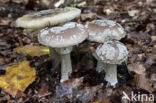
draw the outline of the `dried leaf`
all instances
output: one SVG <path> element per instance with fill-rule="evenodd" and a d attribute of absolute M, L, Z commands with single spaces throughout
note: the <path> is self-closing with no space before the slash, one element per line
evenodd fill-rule
<path fill-rule="evenodd" d="M 5 60 L 1 55 L 0 57 L 0 65 L 4 65 L 5 64 Z"/>
<path fill-rule="evenodd" d="M 150 66 L 154 64 L 155 62 L 156 64 L 156 56 L 150 55 L 152 56 L 146 56 L 146 60 L 145 63 L 146 65 L 150 65 Z"/>
<path fill-rule="evenodd" d="M 28 3 L 28 0 L 13 0 L 11 1 L 18 4 L 22 3 L 26 3 L 24 4 Z"/>
<path fill-rule="evenodd" d="M 39 96 L 39 98 L 47 96 L 51 94 L 51 92 L 47 89 L 50 87 L 47 86 L 45 86 L 42 88 L 41 89 L 37 95 L 38 98 Z"/>
<path fill-rule="evenodd" d="M 135 15 L 139 13 L 139 10 L 130 10 L 132 11 L 128 11 L 129 16 L 133 16 L 131 17 L 135 16 L 137 16 Z"/>
<path fill-rule="evenodd" d="M 107 100 L 103 100 L 101 101 L 91 102 L 94 103 L 111 103 Z"/>
<path fill-rule="evenodd" d="M 84 21 L 88 20 L 92 20 L 96 18 L 96 14 L 91 12 L 86 14 L 81 14 L 81 20 Z"/>
<path fill-rule="evenodd" d="M 156 74 L 151 74 L 150 78 L 152 82 L 153 81 L 156 82 Z"/>
<path fill-rule="evenodd" d="M 150 80 L 146 78 L 146 74 L 144 73 L 142 74 L 136 74 L 134 78 L 136 85 L 137 88 L 140 89 L 144 89 L 150 92 L 154 91 L 153 90 L 151 83 L 148 81 Z"/>
<path fill-rule="evenodd" d="M 10 96 L 9 95 L 5 95 L 5 96 L 0 98 L 0 103 L 2 103 L 2 101 L 6 100 L 10 100 Z"/>
<path fill-rule="evenodd" d="M 81 84 L 82 86 L 83 79 L 85 78 L 77 78 L 73 79 L 66 81 L 62 83 L 58 86 L 56 88 L 56 96 L 58 97 L 62 97 L 66 95 L 72 95 L 73 91 L 73 89 L 79 87 Z"/>
<path fill-rule="evenodd" d="M 18 91 L 22 91 L 22 92 L 35 80 L 36 76 L 36 72 L 35 68 L 31 68 L 28 61 L 24 61 L 13 65 L 6 68 L 6 74 L 1 76 L 0 77 L 0 87 L 5 91 L 13 96 L 15 96 L 16 95 Z"/>
<path fill-rule="evenodd" d="M 100 91 L 101 91 L 103 86 L 103 84 L 99 84 L 101 85 L 91 86 L 87 86 L 81 89 L 76 89 L 73 94 L 75 99 L 76 98 L 79 100 L 85 102 L 83 103 L 88 103 L 89 101 L 93 101 L 99 90 Z"/>
<path fill-rule="evenodd" d="M 128 67 L 128 70 L 130 73 L 133 72 L 137 74 L 141 74 L 145 72 L 145 69 L 143 65 L 141 64 L 135 63 L 137 64 L 130 64 L 126 67 Z"/>
<path fill-rule="evenodd" d="M 15 52 L 20 53 L 18 54 L 28 55 L 33 56 L 31 57 L 38 56 L 49 54 L 49 50 L 48 47 L 41 46 L 37 46 L 25 45 L 27 46 L 19 47 L 15 48 L 14 51 Z"/>

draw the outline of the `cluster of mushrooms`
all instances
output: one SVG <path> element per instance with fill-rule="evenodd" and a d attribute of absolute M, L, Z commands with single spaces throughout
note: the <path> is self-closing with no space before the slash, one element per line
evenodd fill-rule
<path fill-rule="evenodd" d="M 117 80 L 117 64 L 119 64 L 126 60 L 128 56 L 128 52 L 126 46 L 120 42 L 118 41 L 122 38 L 125 37 L 126 34 L 120 24 L 117 23 L 113 21 L 104 19 L 105 20 L 94 20 L 90 22 L 88 22 L 84 25 L 74 22 L 69 22 L 80 15 L 81 11 L 82 10 L 75 8 L 68 7 L 64 8 L 61 8 L 45 10 L 36 13 L 25 15 L 21 17 L 16 20 L 16 26 L 24 28 L 28 31 L 40 31 L 38 34 L 38 40 L 41 44 L 49 47 L 51 57 L 53 58 L 53 65 L 55 69 L 61 61 L 61 78 L 60 82 L 63 82 L 69 79 L 69 76 L 72 72 L 72 66 L 71 61 L 70 54 L 72 50 L 72 46 L 77 45 L 87 39 L 91 42 L 96 42 L 101 44 L 95 49 L 91 49 L 93 55 L 97 60 L 98 61 L 96 69 L 97 72 L 105 71 L 105 79 L 110 85 L 115 86 L 115 85 L 118 81 Z"/>

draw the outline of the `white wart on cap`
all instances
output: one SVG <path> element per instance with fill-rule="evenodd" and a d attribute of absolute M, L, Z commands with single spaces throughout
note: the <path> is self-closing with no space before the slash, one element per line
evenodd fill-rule
<path fill-rule="evenodd" d="M 24 15 L 24 16 L 17 19 L 16 21 L 16 25 L 17 27 L 21 27 L 29 29 L 38 29 L 43 28 L 47 26 L 51 26 L 67 22 L 75 18 L 80 15 L 81 11 L 82 10 L 75 8 L 68 7 L 64 8 L 60 8 L 54 9 L 45 10 L 38 12 L 26 15 Z"/>
<path fill-rule="evenodd" d="M 108 40 L 119 40 L 124 37 L 125 37 L 126 34 L 122 26 L 119 24 L 113 21 L 104 19 L 105 20 L 95 20 L 91 22 L 89 22 L 86 24 L 86 28 L 88 28 L 89 36 L 88 35 L 88 40 L 97 42 L 102 43 Z"/>
<path fill-rule="evenodd" d="M 79 44 L 80 43 L 85 40 L 88 36 L 88 34 L 87 30 L 82 24 L 78 24 L 75 22 L 70 22 L 63 25 L 64 26 L 59 26 L 46 29 L 41 30 L 38 36 L 38 39 L 41 44 L 45 45 L 50 47 L 57 48 L 67 47 Z"/>
<path fill-rule="evenodd" d="M 97 47 L 96 52 L 96 57 L 103 62 L 111 64 L 119 64 L 126 60 L 128 56 L 128 51 L 125 45 L 118 41 L 109 41 L 105 42 L 102 46 L 102 44 Z"/>

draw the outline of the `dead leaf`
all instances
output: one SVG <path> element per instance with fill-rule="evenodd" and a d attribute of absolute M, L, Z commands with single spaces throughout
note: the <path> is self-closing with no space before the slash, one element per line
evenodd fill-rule
<path fill-rule="evenodd" d="M 9 2 L 9 0 L 0 0 L 0 3 L 5 3 Z"/>
<path fill-rule="evenodd" d="M 56 95 L 57 97 L 61 97 L 61 98 L 66 95 L 72 95 L 73 93 L 73 89 L 79 87 L 81 84 L 82 86 L 83 79 L 85 78 L 76 78 L 74 79 L 73 79 L 66 81 L 62 83 L 58 86 L 56 88 Z"/>
<path fill-rule="evenodd" d="M 10 98 L 10 96 L 9 95 L 5 95 L 5 96 L 0 98 L 0 102 L 2 103 L 2 101 L 7 100 L 11 99 Z"/>
<path fill-rule="evenodd" d="M 24 62 L 17 63 L 13 65 L 6 68 L 6 74 L 1 76 L 0 77 L 0 87 L 6 92 L 12 95 L 13 96 L 15 96 L 16 95 L 18 91 L 22 91 L 22 92 L 35 80 L 36 76 L 36 72 L 35 68 L 31 68 L 28 61 L 22 61 Z"/>
<path fill-rule="evenodd" d="M 41 46 L 37 46 L 25 45 L 27 46 L 19 47 L 15 48 L 14 51 L 14 52 L 25 55 L 25 56 L 28 55 L 33 56 L 31 57 L 38 56 L 49 54 L 49 50 L 48 47 Z"/>
<path fill-rule="evenodd" d="M 92 20 L 96 18 L 96 14 L 91 12 L 90 13 L 82 14 L 81 15 L 81 20 L 84 21 L 88 20 Z"/>
<path fill-rule="evenodd" d="M 136 87 L 139 89 L 144 89 L 150 92 L 150 94 L 153 90 L 152 86 L 149 80 L 149 79 L 146 78 L 146 74 L 144 73 L 142 74 L 135 74 L 134 78 L 135 84 L 136 82 Z"/>
<path fill-rule="evenodd" d="M 130 64 L 126 67 L 128 67 L 128 70 L 131 74 L 133 72 L 137 74 L 141 74 L 145 72 L 145 69 L 143 65 L 138 63 L 134 64 Z"/>
<path fill-rule="evenodd" d="M 47 89 L 50 87 L 47 86 L 45 86 L 42 88 L 41 89 L 37 95 L 37 97 L 41 98 L 47 96 L 51 94 L 51 92 Z"/>
<path fill-rule="evenodd" d="M 103 84 L 99 84 L 101 85 L 91 86 L 85 86 L 84 88 L 80 89 L 73 90 L 75 91 L 73 92 L 74 98 L 75 98 L 79 100 L 85 102 L 83 103 L 87 103 L 94 100 L 95 96 L 97 96 L 99 90 L 100 91 L 101 91 L 103 86 Z"/>
<path fill-rule="evenodd" d="M 139 12 L 139 10 L 132 10 L 128 11 L 129 16 L 133 16 L 132 17 L 137 15 Z"/>
<path fill-rule="evenodd" d="M 110 103 L 110 101 L 108 100 L 104 100 L 100 101 L 92 102 L 93 103 Z"/>
<path fill-rule="evenodd" d="M 8 18 L 4 18 L 0 20 L 0 25 L 9 25 L 10 24 L 12 20 Z"/>
<path fill-rule="evenodd" d="M 153 81 L 156 82 L 156 74 L 151 74 L 150 78 L 152 82 Z"/>
<path fill-rule="evenodd" d="M 146 65 L 150 65 L 150 66 L 154 64 L 155 62 L 156 64 L 156 56 L 150 55 L 151 56 L 146 56 L 146 60 L 145 63 Z"/>
<path fill-rule="evenodd" d="M 156 36 L 151 36 L 151 40 L 154 41 L 156 41 Z"/>
<path fill-rule="evenodd" d="M 11 1 L 18 4 L 23 3 L 27 4 L 28 2 L 28 0 L 13 0 Z"/>
<path fill-rule="evenodd" d="M 0 65 L 4 65 L 5 64 L 5 60 L 1 55 L 0 57 Z"/>

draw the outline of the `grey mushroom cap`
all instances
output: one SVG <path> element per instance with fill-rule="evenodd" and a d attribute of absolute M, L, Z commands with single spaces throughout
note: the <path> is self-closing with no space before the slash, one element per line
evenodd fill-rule
<path fill-rule="evenodd" d="M 43 28 L 48 26 L 52 26 L 67 22 L 75 18 L 80 15 L 81 11 L 82 10 L 75 8 L 68 7 L 64 8 L 60 8 L 54 9 L 45 10 L 38 12 L 26 15 L 24 15 L 24 16 L 17 19 L 16 22 L 16 26 L 19 27 L 25 28 L 28 29 L 38 29 Z"/>
<path fill-rule="evenodd" d="M 119 24 L 111 20 L 107 20 L 106 19 L 102 20 L 94 20 L 91 22 L 87 22 L 85 26 L 86 26 L 87 29 L 88 27 L 89 37 L 88 35 L 88 40 L 96 42 L 102 43 L 108 40 L 119 40 L 124 37 L 125 37 L 126 34 L 122 26 Z"/>
<path fill-rule="evenodd" d="M 76 45 L 82 42 L 88 37 L 88 33 L 86 28 L 81 24 L 79 24 L 75 22 L 70 22 L 63 25 L 64 26 L 59 26 L 46 29 L 41 30 L 39 34 L 38 35 L 38 39 L 39 43 L 40 43 L 47 46 L 57 48 L 67 47 L 71 46 Z"/>
<path fill-rule="evenodd" d="M 102 46 L 102 44 L 98 46 L 95 52 L 96 56 L 97 59 L 105 63 L 114 64 L 119 64 L 126 60 L 128 56 L 128 51 L 125 45 L 122 43 L 118 41 L 109 41 L 105 42 Z"/>

